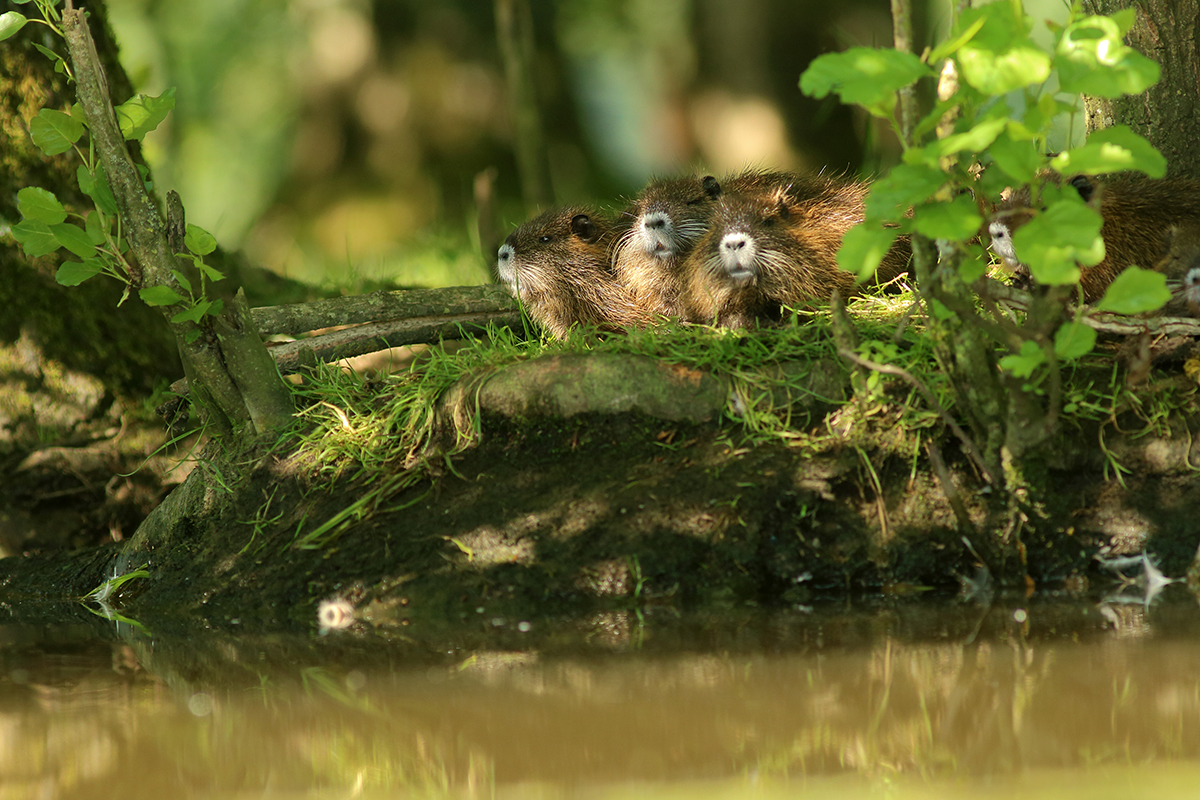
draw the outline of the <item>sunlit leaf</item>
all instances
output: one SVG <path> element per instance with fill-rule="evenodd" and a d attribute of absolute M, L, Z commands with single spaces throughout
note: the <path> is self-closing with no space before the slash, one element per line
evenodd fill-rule
<path fill-rule="evenodd" d="M 963 80 L 985 94 L 998 95 L 1045 81 L 1050 74 L 1051 58 L 1034 44 L 1029 35 L 1031 20 L 1022 13 L 1019 3 L 992 3 L 978 8 L 968 9 L 961 14 L 959 23 L 965 30 L 982 21 L 977 34 L 957 52 Z"/>
<path fill-rule="evenodd" d="M 84 134 L 84 126 L 68 114 L 52 109 L 42 108 L 30 124 L 30 133 L 33 141 L 46 155 L 56 155 L 70 150 L 72 146 Z"/>
<path fill-rule="evenodd" d="M 1066 175 L 1081 173 L 1092 174 L 1121 171 L 1140 171 L 1154 178 L 1164 177 L 1166 169 L 1166 158 L 1145 139 L 1124 125 L 1116 125 L 1092 133 L 1085 145 L 1059 154 L 1050 162 L 1052 167 L 1061 174 Z"/>
<path fill-rule="evenodd" d="M 1009 123 L 1006 117 L 986 120 L 977 124 L 969 130 L 961 133 L 948 136 L 940 141 L 940 148 L 941 155 L 952 155 L 966 150 L 972 153 L 982 152 L 992 144 Z"/>
<path fill-rule="evenodd" d="M 1058 44 L 1055 62 L 1062 90 L 1066 92 L 1113 98 L 1126 94 L 1140 94 L 1159 80 L 1161 70 L 1159 65 L 1124 43 L 1121 19 L 1098 16 L 1091 16 L 1077 21 L 1065 29 Z"/>
<path fill-rule="evenodd" d="M 1128 267 L 1119 274 L 1110 285 L 1104 296 L 1095 306 L 1096 310 L 1116 312 L 1122 314 L 1136 314 L 1155 311 L 1165 305 L 1173 297 L 1166 286 L 1166 277 L 1160 273 L 1136 267 Z"/>
<path fill-rule="evenodd" d="M 886 229 L 867 224 L 861 224 L 850 229 L 843 238 L 842 245 L 836 257 L 840 268 L 856 275 L 859 280 L 865 280 L 876 271 L 899 233 L 894 229 Z"/>
<path fill-rule="evenodd" d="M 14 11 L 11 11 L 0 14 L 0 41 L 6 40 L 16 34 L 28 21 L 26 17 L 18 12 Z"/>
<path fill-rule="evenodd" d="M 909 208 L 926 200 L 946 183 L 947 177 L 940 169 L 924 164 L 901 164 L 892 169 L 887 175 L 873 183 L 866 200 L 866 214 L 868 218 L 894 220 L 904 215 Z"/>
<path fill-rule="evenodd" d="M 1013 232 L 1013 244 L 1019 258 L 1026 264 L 1037 281 L 1050 285 L 1062 285 L 1077 282 L 1079 278 L 1078 264 L 1093 265 L 1104 259 L 1103 241 L 1100 237 L 1101 216 L 1077 197 L 1073 200 L 1066 196 Z"/>
<path fill-rule="evenodd" d="M 935 202 L 923 204 L 914 209 L 914 224 L 917 231 L 931 238 L 957 241 L 971 238 L 978 233 L 983 221 L 974 202 L 969 196 L 961 195 L 948 202 Z"/>
<path fill-rule="evenodd" d="M 824 54 L 813 60 L 801 76 L 800 87 L 803 93 L 820 99 L 832 92 L 838 94 L 843 102 L 860 104 L 876 113 L 880 107 L 894 103 L 894 93 L 922 77 L 932 75 L 933 71 L 915 55 L 891 49 L 855 47 L 843 52 Z"/>
<path fill-rule="evenodd" d="M 50 225 L 63 222 L 67 216 L 66 210 L 53 193 L 38 187 L 26 187 L 17 192 L 18 210 L 25 219 L 42 221 Z"/>
<path fill-rule="evenodd" d="M 1015 139 L 1007 132 L 1000 135 L 992 144 L 989 151 L 996 166 L 1015 183 L 1026 184 L 1032 182 L 1043 162 L 1043 156 L 1034 141 Z"/>
<path fill-rule="evenodd" d="M 189 250 L 194 253 L 201 256 L 206 255 L 212 252 L 216 249 L 216 239 L 204 229 L 189 223 L 187 226 L 185 237 L 185 243 Z"/>
<path fill-rule="evenodd" d="M 175 90 L 173 86 L 157 97 L 139 94 L 115 108 L 122 134 L 126 140 L 140 140 L 161 123 L 175 106 Z"/>

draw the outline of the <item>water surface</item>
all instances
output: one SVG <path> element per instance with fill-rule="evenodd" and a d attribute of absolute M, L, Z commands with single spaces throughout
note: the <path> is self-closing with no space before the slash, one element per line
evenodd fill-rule
<path fill-rule="evenodd" d="M 1152 605 L 1076 600 L 1023 600 L 992 604 L 878 603 L 684 617 L 663 608 L 548 622 L 485 619 L 426 641 L 404 627 L 277 633 L 188 629 L 185 620 L 130 626 L 85 614 L 72 624 L 6 624 L 0 631 L 0 797 L 510 797 L 555 798 L 812 797 L 1191 797 L 1200 779 L 1200 609 L 1183 589 Z"/>

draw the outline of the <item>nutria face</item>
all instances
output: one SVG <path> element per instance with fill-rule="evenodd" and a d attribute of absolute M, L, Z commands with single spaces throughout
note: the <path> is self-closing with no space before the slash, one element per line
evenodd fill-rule
<path fill-rule="evenodd" d="M 497 257 L 497 274 L 511 294 L 527 301 L 532 296 L 549 290 L 563 282 L 563 270 L 571 264 L 596 256 L 604 257 L 604 248 L 600 241 L 602 230 L 589 214 L 579 209 L 560 209 L 546 212 L 514 230 L 499 249 Z M 581 267 L 594 266 L 586 263 Z"/>
<path fill-rule="evenodd" d="M 618 245 L 621 250 L 628 248 L 658 260 L 669 261 L 685 253 L 703 235 L 709 207 L 721 194 L 721 185 L 712 175 L 700 179 L 688 178 L 655 182 L 637 199 L 630 213 L 637 215 L 632 226 Z"/>
<path fill-rule="evenodd" d="M 998 219 L 992 221 L 989 225 L 989 232 L 991 239 L 991 248 L 994 254 L 1001 259 L 1004 266 L 1009 270 L 1015 270 L 1022 265 L 1016 254 L 1013 244 L 1011 231 L 1007 222 Z"/>
<path fill-rule="evenodd" d="M 787 235 L 782 230 L 791 216 L 787 203 L 782 194 L 766 196 L 728 196 L 721 201 L 714 212 L 709 235 L 706 239 L 707 251 L 703 256 L 705 267 L 712 280 L 737 288 L 747 287 L 759 281 L 765 271 L 788 269 L 788 258 L 779 248 L 791 243 L 779 237 Z"/>

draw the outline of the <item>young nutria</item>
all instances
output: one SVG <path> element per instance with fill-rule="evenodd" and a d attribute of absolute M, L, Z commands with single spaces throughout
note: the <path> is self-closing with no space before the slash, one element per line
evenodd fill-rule
<path fill-rule="evenodd" d="M 1200 316 L 1200 221 L 1171 226 L 1164 239 L 1165 256 L 1154 269 L 1166 275 L 1168 288 L 1172 291 L 1173 298 L 1166 306 L 1163 312 L 1169 314 L 1188 313 L 1194 316 Z"/>
<path fill-rule="evenodd" d="M 710 176 L 652 180 L 623 214 L 626 225 L 615 244 L 613 263 L 615 275 L 659 315 L 671 316 L 678 315 L 679 266 L 697 240 L 704 234 L 712 206 L 723 190 L 715 177 Z"/>
<path fill-rule="evenodd" d="M 723 195 L 714 208 L 708 231 L 683 264 L 681 303 L 682 316 L 688 321 L 742 328 L 760 319 L 778 319 L 783 305 L 794 305 L 829 297 L 836 288 L 846 297 L 857 291 L 854 275 L 839 268 L 835 257 L 846 231 L 863 220 L 866 184 L 816 177 L 797 178 L 784 187 Z M 878 274 L 898 274 L 907 264 L 910 253 L 907 240 L 898 240 L 884 259 Z"/>
<path fill-rule="evenodd" d="M 557 337 L 562 338 L 573 323 L 595 324 L 608 329 L 649 322 L 652 315 L 613 274 L 610 261 L 611 246 L 615 235 L 613 221 L 590 208 L 567 207 L 549 211 L 520 226 L 509 235 L 498 251 L 497 270 L 501 280 L 512 294 L 521 301 L 532 317 Z"/>
<path fill-rule="evenodd" d="M 1185 179 L 1152 179 L 1133 174 L 1117 174 L 1101 178 L 1076 176 L 1069 181 L 1083 199 L 1099 211 L 1102 218 L 1101 234 L 1105 247 L 1105 258 L 1094 267 L 1081 266 L 1080 282 L 1086 302 L 1091 303 L 1101 298 L 1114 278 L 1131 264 L 1151 269 L 1160 260 L 1164 238 L 1171 227 L 1200 221 L 1200 181 Z M 989 226 L 992 248 L 1007 268 L 1020 277 L 1028 277 L 1028 267 L 1022 263 L 1012 243 L 1012 232 L 1033 217 L 1028 190 L 1020 190 L 1005 202 Z"/>
<path fill-rule="evenodd" d="M 622 215 L 627 226 L 619 237 L 613 254 L 614 272 L 644 302 L 660 315 L 679 316 L 680 267 L 694 245 L 706 232 L 713 207 L 724 191 L 742 193 L 789 185 L 797 179 L 788 173 L 759 171 L 748 171 L 718 180 L 710 175 L 652 180 Z"/>

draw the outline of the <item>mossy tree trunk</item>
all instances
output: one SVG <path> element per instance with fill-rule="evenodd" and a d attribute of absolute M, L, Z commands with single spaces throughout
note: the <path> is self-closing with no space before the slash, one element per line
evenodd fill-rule
<path fill-rule="evenodd" d="M 1084 7 L 1089 13 L 1112 14 L 1124 8 L 1136 8 L 1136 22 L 1127 37 L 1128 44 L 1158 63 L 1162 69 L 1162 77 L 1158 84 L 1139 95 L 1122 97 L 1114 100 L 1090 97 L 1085 99 L 1088 133 L 1120 123 L 1127 125 L 1146 138 L 1167 157 L 1169 176 L 1200 178 L 1200 116 L 1200 0 L 1084 0 Z"/>

